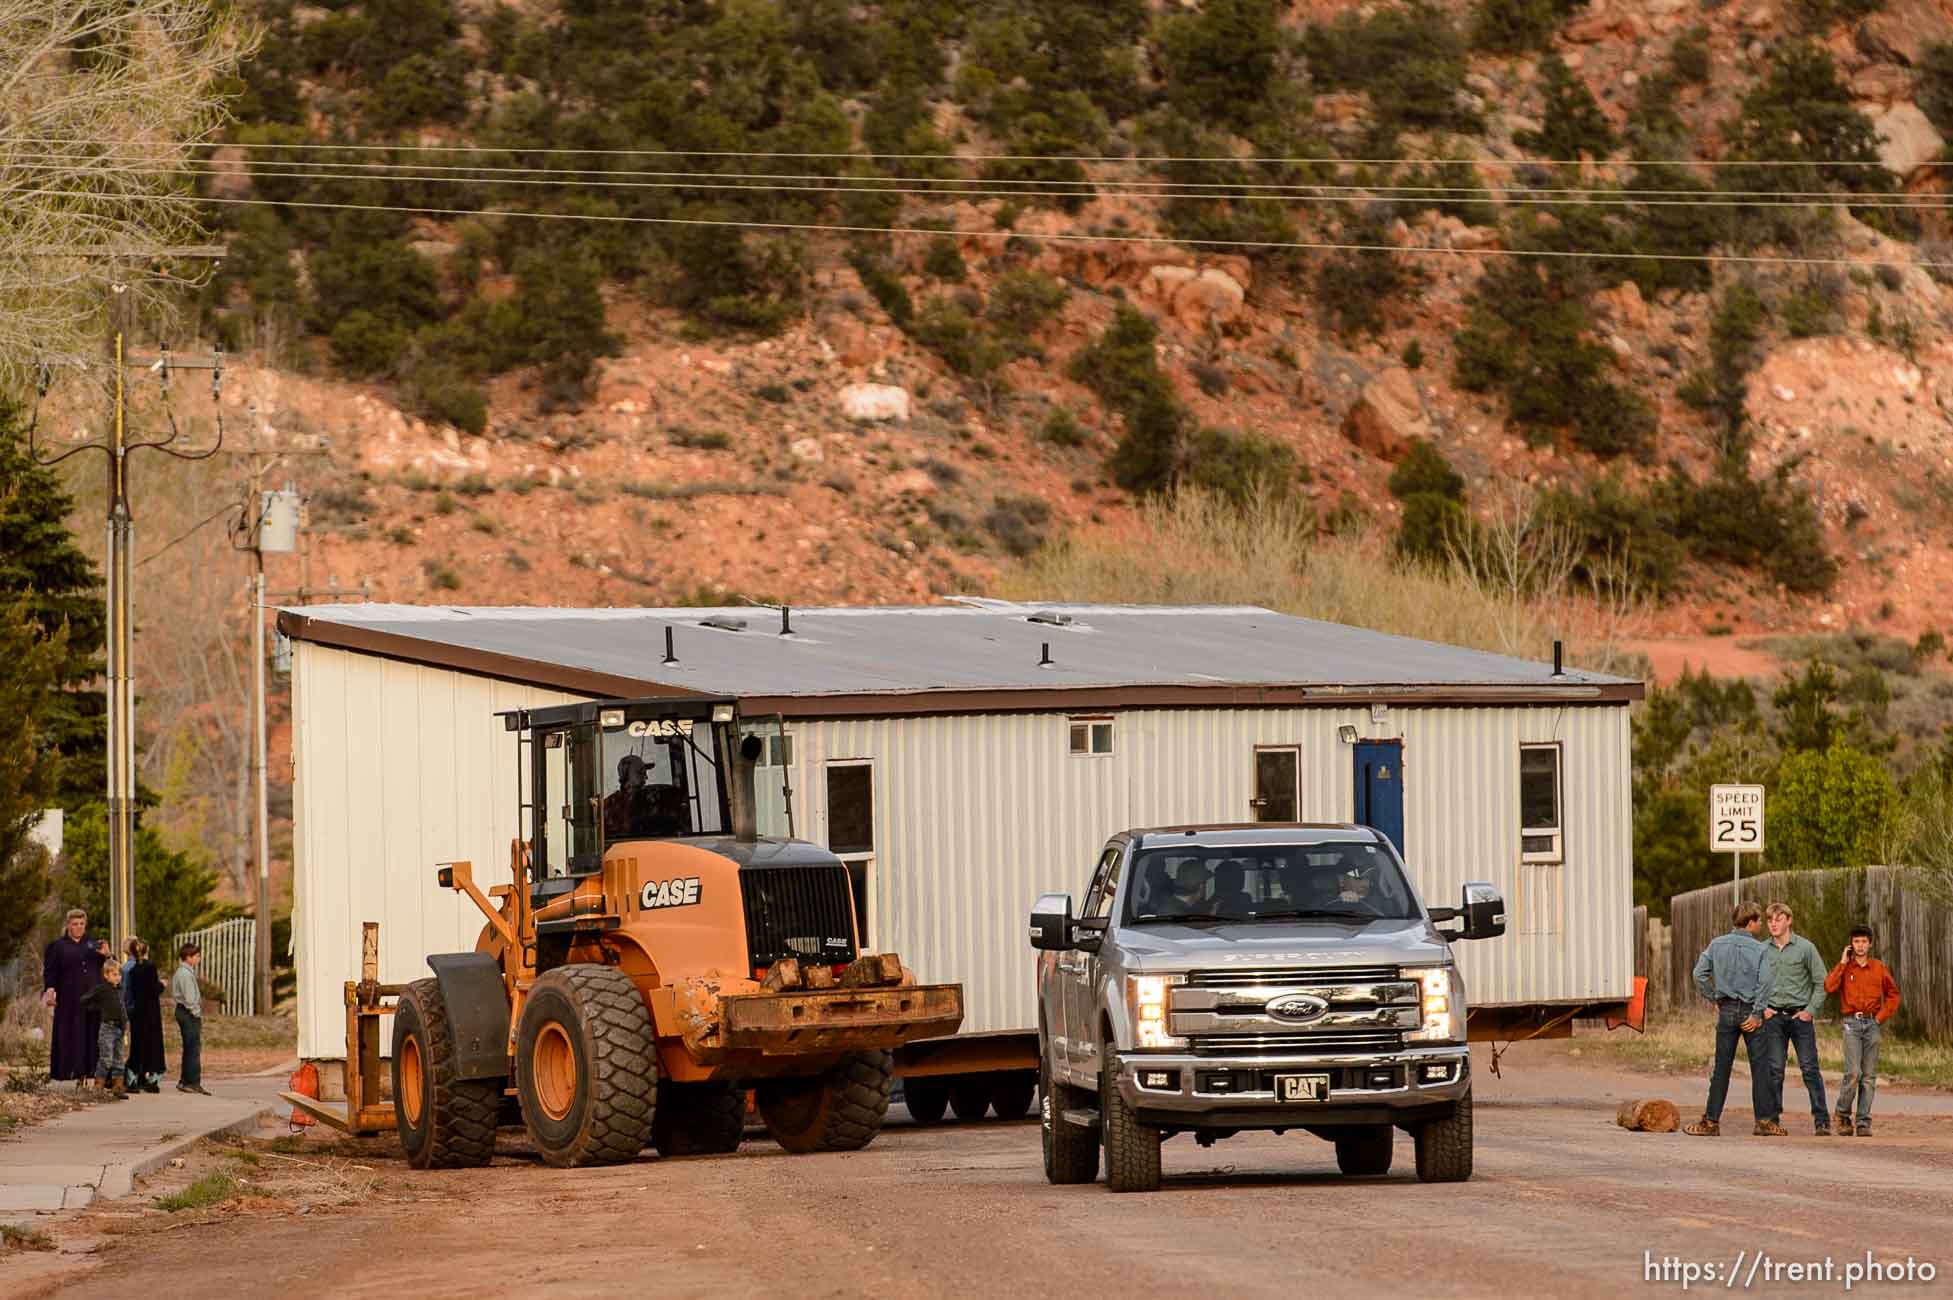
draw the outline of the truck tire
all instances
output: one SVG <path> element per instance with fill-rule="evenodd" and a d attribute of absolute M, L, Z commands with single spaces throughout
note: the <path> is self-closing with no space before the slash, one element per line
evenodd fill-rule
<path fill-rule="evenodd" d="M 991 1101 L 991 1089 L 986 1077 L 980 1076 L 959 1076 L 950 1084 L 948 1093 L 950 1109 L 960 1121 L 973 1122 L 983 1119 L 989 1109 Z"/>
<path fill-rule="evenodd" d="M 882 1127 L 892 1092 L 893 1069 L 891 1053 L 879 1051 L 848 1054 L 826 1073 L 810 1078 L 773 1079 L 761 1082 L 756 1090 L 759 1111 L 769 1133 L 787 1152 L 800 1153 L 859 1150 L 870 1143 Z"/>
<path fill-rule="evenodd" d="M 1105 1153 L 1106 1184 L 1112 1192 L 1149 1192 L 1158 1190 L 1162 1181 L 1160 1151 L 1162 1135 L 1159 1129 L 1139 1122 L 1121 1097 L 1114 1081 L 1114 1068 L 1109 1064 L 1102 1069 L 1099 1094 L 1099 1108 Z M 1113 1058 L 1109 1046 L 1102 1055 L 1109 1062 Z"/>
<path fill-rule="evenodd" d="M 578 963 L 553 969 L 538 978 L 523 1005 L 517 1037 L 517 1081 L 525 1128 L 545 1163 L 558 1167 L 616 1164 L 635 1159 L 649 1142 L 658 1092 L 654 1028 L 644 1001 L 630 978 L 615 967 Z"/>
<path fill-rule="evenodd" d="M 1425 1122 L 1413 1129 L 1417 1176 L 1423 1183 L 1469 1181 L 1473 1171 L 1473 1135 L 1472 1098 L 1469 1091 L 1458 1102 L 1452 1115 L 1442 1119 Z"/>
<path fill-rule="evenodd" d="M 666 1081 L 659 1089 L 651 1131 L 651 1143 L 661 1156 L 671 1157 L 731 1153 L 738 1148 L 744 1131 L 747 1092 L 736 1084 L 712 1082 L 683 1084 Z"/>
<path fill-rule="evenodd" d="M 1099 1168 L 1099 1139 L 1090 1129 L 1064 1122 L 1063 1110 L 1085 1105 L 1089 1097 L 1081 1097 L 1079 1090 L 1066 1085 L 1054 1085 L 1050 1079 L 1048 1066 L 1040 1057 L 1041 1119 L 1044 1166 L 1048 1182 L 1055 1185 L 1087 1184 L 1096 1180 Z"/>
<path fill-rule="evenodd" d="M 1339 1170 L 1345 1175 L 1354 1177 L 1379 1176 L 1388 1173 L 1392 1163 L 1394 1130 L 1390 1125 L 1371 1125 L 1346 1129 L 1333 1138 Z"/>
<path fill-rule="evenodd" d="M 991 1076 L 989 1091 L 990 1108 L 1000 1120 L 1020 1120 L 1029 1113 L 1035 1098 L 1038 1081 L 1037 1075 L 1027 1071 L 1012 1071 Z"/>
<path fill-rule="evenodd" d="M 940 1077 L 907 1078 L 903 1081 L 904 1103 L 913 1121 L 919 1125 L 931 1125 L 941 1121 L 949 1104 L 949 1091 L 946 1082 Z"/>
<path fill-rule="evenodd" d="M 416 1169 L 458 1168 L 488 1165 L 494 1152 L 497 1116 L 504 1083 L 503 1079 L 463 1080 L 454 1079 L 455 1057 L 453 1032 L 438 980 L 430 978 L 409 983 L 399 998 L 393 1026 L 392 1083 L 396 1128 L 410 1166 Z"/>

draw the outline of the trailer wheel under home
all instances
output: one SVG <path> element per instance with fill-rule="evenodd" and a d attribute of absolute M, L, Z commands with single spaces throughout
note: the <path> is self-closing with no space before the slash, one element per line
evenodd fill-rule
<path fill-rule="evenodd" d="M 1460 952 L 1476 1039 L 1568 1035 L 1574 1016 L 1623 1012 L 1632 987 L 1630 710 L 1639 682 L 1238 607 L 1029 606 L 971 600 L 941 607 L 834 609 L 513 609 L 350 605 L 285 609 L 278 625 L 294 642 L 294 946 L 299 971 L 300 1056 L 328 1062 L 344 1056 L 344 982 L 358 978 L 360 923 L 378 920 L 389 937 L 381 980 L 400 984 L 425 975 L 413 954 L 470 949 L 481 924 L 474 907 L 434 884 L 433 862 L 506 863 L 516 831 L 518 757 L 497 713 L 582 699 L 692 693 L 738 697 L 741 718 L 765 740 L 758 776 L 761 831 L 821 843 L 850 867 L 865 951 L 899 950 L 921 981 L 964 984 L 964 1032 L 902 1048 L 896 1066 L 917 1117 L 1024 1114 L 1037 1059 L 1033 964 L 1023 919 L 1039 892 L 1082 892 L 1107 835 L 1127 827 L 1231 821 L 1353 821 L 1378 827 L 1400 847 L 1425 898 L 1454 898 L 1467 879 L 1495 882 L 1511 905 L 1507 937 Z"/>

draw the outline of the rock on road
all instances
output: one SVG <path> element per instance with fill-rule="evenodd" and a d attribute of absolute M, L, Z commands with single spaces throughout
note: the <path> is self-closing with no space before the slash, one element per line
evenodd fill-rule
<path fill-rule="evenodd" d="M 1953 1295 L 1953 1096 L 1882 1090 L 1879 1138 L 1815 1139 L 1792 1108 L 1792 1139 L 1749 1138 L 1749 1112 L 1731 1108 L 1720 1140 L 1631 1133 L 1612 1124 L 1620 1099 L 1665 1094 L 1691 1119 L 1700 1111 L 1702 1080 L 1634 1075 L 1576 1064 L 1541 1043 L 1508 1054 L 1500 1080 L 1477 1057 L 1477 1176 L 1467 1184 L 1425 1186 L 1414 1180 L 1409 1137 L 1398 1135 L 1393 1172 L 1377 1179 L 1341 1178 L 1329 1145 L 1303 1133 L 1246 1135 L 1203 1149 L 1183 1135 L 1165 1147 L 1166 1189 L 1150 1196 L 1045 1184 L 1035 1123 L 890 1128 L 864 1153 L 793 1158 L 754 1138 L 737 1155 L 563 1172 L 511 1155 L 486 1170 L 415 1174 L 377 1142 L 375 1162 L 394 1193 L 387 1201 L 304 1218 L 231 1218 L 106 1249 L 101 1267 L 71 1280 L 99 1294 L 259 1295 L 274 1276 L 279 1292 L 311 1296 L 430 1297 L 526 1294 L 717 1296 L 1154 1294 L 1499 1296 L 1679 1294 L 1679 1281 L 1644 1280 L 1645 1253 L 1728 1266 L 1740 1251 L 1781 1261 L 1835 1261 L 1839 1282 L 1795 1287 L 1797 1294 L 1840 1294 L 1845 1260 L 1914 1258 L 1937 1266 L 1940 1280 L 1898 1288 L 1901 1295 Z M 1756 1279 L 1755 1294 L 1791 1290 Z"/>

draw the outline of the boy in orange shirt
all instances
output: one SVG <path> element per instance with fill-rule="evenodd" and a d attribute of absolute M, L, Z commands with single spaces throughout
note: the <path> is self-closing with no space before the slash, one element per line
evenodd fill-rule
<path fill-rule="evenodd" d="M 1839 1136 L 1871 1137 L 1871 1113 L 1876 1086 L 1877 1055 L 1883 1025 L 1898 1010 L 1900 993 L 1885 964 L 1870 956 L 1873 932 L 1867 924 L 1852 927 L 1849 946 L 1825 979 L 1825 992 L 1839 994 L 1843 1025 L 1844 1073 L 1840 1089 L 1834 1131 Z M 1854 1099 L 1856 1103 L 1856 1129 L 1853 1125 Z"/>

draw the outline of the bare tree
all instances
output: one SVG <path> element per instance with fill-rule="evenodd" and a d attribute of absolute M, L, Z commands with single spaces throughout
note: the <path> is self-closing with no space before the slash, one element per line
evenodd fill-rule
<path fill-rule="evenodd" d="M 222 0 L 0 0 L 0 387 L 20 382 L 37 358 L 70 360 L 93 351 L 86 338 L 116 283 L 127 283 L 138 304 L 161 304 L 168 281 L 166 270 L 148 265 L 147 252 L 200 236 L 198 200 L 184 163 L 227 121 L 220 83 L 255 46 L 256 33 Z"/>
<path fill-rule="evenodd" d="M 1531 607 L 1542 601 L 1557 601 L 1564 595 L 1580 561 L 1578 542 L 1570 530 L 1548 519 L 1539 508 L 1534 491 L 1525 483 L 1509 479 L 1498 489 L 1498 497 L 1485 519 L 1446 529 L 1446 551 L 1457 580 L 1475 588 L 1509 612 L 1501 631 L 1503 653 L 1523 654 L 1528 630 L 1535 620 Z"/>

